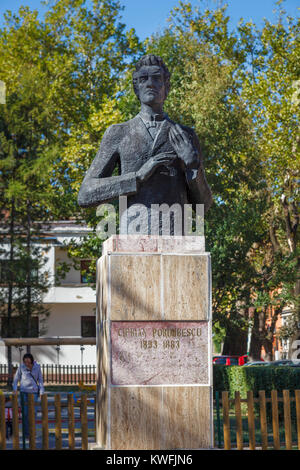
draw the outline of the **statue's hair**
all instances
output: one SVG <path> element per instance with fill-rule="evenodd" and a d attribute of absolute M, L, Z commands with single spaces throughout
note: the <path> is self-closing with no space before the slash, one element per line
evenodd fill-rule
<path fill-rule="evenodd" d="M 151 54 L 150 54 L 143 56 L 136 64 L 136 69 L 133 73 L 133 83 L 134 91 L 137 97 L 139 98 L 138 92 L 137 81 L 137 73 L 143 65 L 144 66 L 153 66 L 155 65 L 160 67 L 163 71 L 165 85 L 166 91 L 166 96 L 168 95 L 170 88 L 170 79 L 171 75 L 167 67 L 160 56 L 158 56 Z"/>

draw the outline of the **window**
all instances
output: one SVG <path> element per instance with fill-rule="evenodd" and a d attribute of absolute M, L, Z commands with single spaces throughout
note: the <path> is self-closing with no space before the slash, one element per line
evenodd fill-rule
<path fill-rule="evenodd" d="M 80 263 L 80 267 L 81 283 L 85 283 L 83 284 L 94 282 L 96 281 L 96 276 L 91 266 L 93 262 L 94 261 L 88 260 L 81 260 Z"/>
<path fill-rule="evenodd" d="M 84 337 L 95 337 L 96 335 L 96 317 L 94 316 L 82 316 L 81 319 L 81 336 Z"/>
<path fill-rule="evenodd" d="M 27 332 L 26 317 L 19 317 L 15 316 L 10 318 L 10 325 L 11 333 L 9 337 L 17 338 L 27 336 Z M 28 337 L 39 337 L 39 317 L 34 315 L 31 319 L 31 331 Z M 1 317 L 1 336 L 5 338 L 8 337 L 8 317 Z"/>

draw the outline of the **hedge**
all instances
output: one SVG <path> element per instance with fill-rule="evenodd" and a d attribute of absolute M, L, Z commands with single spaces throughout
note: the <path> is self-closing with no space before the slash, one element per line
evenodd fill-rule
<path fill-rule="evenodd" d="M 253 390 L 255 396 L 257 396 L 259 390 L 265 390 L 268 397 L 270 394 L 272 389 L 275 389 L 280 392 L 285 389 L 290 391 L 300 389 L 300 367 L 277 366 L 254 366 L 250 367 L 213 365 L 214 391 L 229 391 L 233 399 L 235 391 L 240 391 L 242 399 L 247 397 L 247 391 Z"/>

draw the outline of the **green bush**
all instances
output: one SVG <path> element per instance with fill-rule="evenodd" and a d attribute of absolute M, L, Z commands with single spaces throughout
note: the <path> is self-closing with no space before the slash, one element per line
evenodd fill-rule
<path fill-rule="evenodd" d="M 258 390 L 265 390 L 267 396 L 270 396 L 271 390 L 275 389 L 279 392 L 285 389 L 292 391 L 300 388 L 300 367 L 276 366 L 256 366 L 249 367 L 233 366 L 213 365 L 214 391 L 229 391 L 232 398 L 234 397 L 235 391 L 240 391 L 242 399 L 247 397 L 247 391 L 253 390 L 254 396 L 258 396 Z"/>

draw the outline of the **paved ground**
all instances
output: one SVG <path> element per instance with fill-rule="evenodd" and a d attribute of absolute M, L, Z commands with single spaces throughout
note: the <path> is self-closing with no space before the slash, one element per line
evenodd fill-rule
<path fill-rule="evenodd" d="M 55 422 L 54 399 L 54 393 L 48 394 L 48 415 L 49 437 L 49 449 L 55 449 Z M 61 392 L 61 409 L 62 431 L 62 442 L 63 448 L 68 448 L 68 423 L 67 400 L 67 394 Z M 88 438 L 89 442 L 95 442 L 94 431 L 95 424 L 94 409 L 94 398 L 92 398 L 92 403 L 88 405 Z M 75 444 L 76 448 L 81 448 L 81 433 L 80 410 L 79 406 L 74 407 L 75 429 Z M 36 449 L 42 449 L 42 438 L 41 415 L 40 402 L 37 406 L 36 439 Z M 22 435 L 22 424 L 20 419 L 19 428 L 20 446 L 21 450 L 23 446 Z M 6 445 L 8 450 L 12 449 L 12 436 L 7 441 Z M 26 448 L 29 448 L 28 440 L 26 440 Z M 75 406 L 76 404 L 76 394 L 74 398 Z"/>

